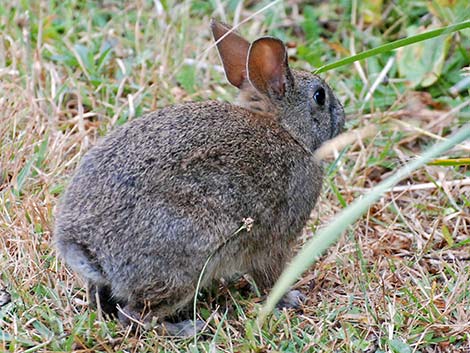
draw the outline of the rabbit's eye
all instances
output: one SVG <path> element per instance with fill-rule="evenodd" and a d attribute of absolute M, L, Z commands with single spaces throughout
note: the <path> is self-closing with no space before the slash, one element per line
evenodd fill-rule
<path fill-rule="evenodd" d="M 314 93 L 313 97 L 315 101 L 318 105 L 323 106 L 325 103 L 325 91 L 323 88 L 320 88 Z"/>

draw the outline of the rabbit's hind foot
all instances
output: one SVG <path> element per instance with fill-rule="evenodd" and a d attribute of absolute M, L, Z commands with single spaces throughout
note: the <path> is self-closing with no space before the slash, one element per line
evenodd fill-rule
<path fill-rule="evenodd" d="M 120 323 L 124 326 L 129 326 L 133 325 L 135 330 L 140 325 L 144 330 L 153 329 L 157 331 L 159 335 L 165 336 L 184 337 L 190 337 L 201 332 L 205 326 L 205 322 L 201 320 L 184 320 L 177 322 L 164 321 L 160 322 L 155 319 L 158 317 L 155 312 L 150 312 L 144 315 L 140 310 L 131 308 L 129 305 L 117 311 Z"/>
<path fill-rule="evenodd" d="M 111 288 L 106 285 L 101 285 L 89 283 L 88 286 L 88 294 L 91 306 L 96 308 L 100 308 L 104 313 L 112 317 L 118 317 L 118 312 L 117 305 L 123 306 L 126 304 L 117 300 L 112 295 Z"/>

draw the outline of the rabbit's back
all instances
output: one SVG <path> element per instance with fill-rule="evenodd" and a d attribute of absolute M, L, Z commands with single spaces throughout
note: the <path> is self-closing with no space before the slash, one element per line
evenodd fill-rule
<path fill-rule="evenodd" d="M 231 274 L 232 269 L 223 267 L 243 266 L 244 258 L 251 259 L 258 249 L 284 247 L 297 236 L 306 221 L 318 195 L 321 183 L 321 169 L 311 154 L 307 153 L 277 122 L 273 116 L 252 113 L 242 108 L 218 102 L 184 104 L 163 109 L 135 120 L 111 133 L 87 153 L 62 200 L 56 226 L 56 239 L 59 250 L 72 267 L 94 282 L 113 283 L 115 296 L 126 296 L 130 288 L 141 288 L 162 279 L 162 289 L 165 285 L 163 273 L 170 282 L 172 273 L 182 273 L 178 269 L 184 269 L 190 281 L 199 272 L 208 256 L 219 247 L 243 224 L 243 220 L 249 217 L 254 220 L 252 232 L 242 236 L 223 251 L 223 261 L 216 266 L 217 275 Z M 80 268 L 75 262 L 86 263 L 86 269 Z"/>

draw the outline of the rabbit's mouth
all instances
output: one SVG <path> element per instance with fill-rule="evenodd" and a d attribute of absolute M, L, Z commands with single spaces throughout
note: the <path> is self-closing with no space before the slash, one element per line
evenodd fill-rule
<path fill-rule="evenodd" d="M 329 138 L 331 139 L 335 137 L 341 133 L 343 129 L 345 121 L 345 115 L 343 107 L 340 102 L 336 99 L 336 104 L 331 104 L 330 107 L 330 114 L 332 121 L 330 127 L 330 136 Z"/>

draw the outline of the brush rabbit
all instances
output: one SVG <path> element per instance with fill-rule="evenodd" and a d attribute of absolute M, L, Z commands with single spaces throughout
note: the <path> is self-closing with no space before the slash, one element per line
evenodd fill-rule
<path fill-rule="evenodd" d="M 204 273 L 201 286 L 209 284 L 212 280 L 240 273 L 249 273 L 262 290 L 273 285 L 291 256 L 292 246 L 304 227 L 320 193 L 322 182 L 322 167 L 312 153 L 325 141 L 337 135 L 343 127 L 345 117 L 342 106 L 326 83 L 314 74 L 289 69 L 286 47 L 279 39 L 268 37 L 259 38 L 251 44 L 224 24 L 212 20 L 211 27 L 228 81 L 241 90 L 237 104 L 210 101 L 170 106 L 129 122 L 113 131 L 86 154 L 57 207 L 55 231 L 55 245 L 69 267 L 85 279 L 105 311 L 112 312 L 118 303 L 125 314 L 120 313 L 120 319 L 139 318 L 143 310 L 161 322 L 191 302 L 200 273 L 207 259 L 212 256 Z M 251 229 L 237 232 L 247 218 L 253 219 Z"/>

